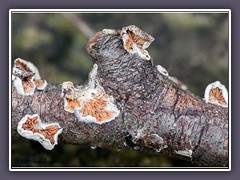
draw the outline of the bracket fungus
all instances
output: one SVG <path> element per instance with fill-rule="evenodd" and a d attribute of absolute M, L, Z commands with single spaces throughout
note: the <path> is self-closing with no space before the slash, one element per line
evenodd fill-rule
<path fill-rule="evenodd" d="M 210 103 L 218 105 L 224 107 L 228 107 L 228 92 L 225 86 L 218 81 L 215 82 L 210 84 L 206 87 L 205 91 L 204 98 L 207 103 Z"/>
<path fill-rule="evenodd" d="M 13 70 L 12 73 L 13 73 L 12 78 L 13 84 L 17 90 L 18 93 L 22 95 L 33 95 L 35 90 L 35 89 L 42 90 L 47 86 L 47 82 L 46 81 L 41 79 L 40 75 L 38 70 L 33 63 L 27 61 L 19 58 L 17 58 L 14 62 Z"/>
<path fill-rule="evenodd" d="M 141 58 L 143 58 L 147 60 L 150 60 L 151 58 L 147 51 L 145 49 L 149 47 L 149 46 L 154 40 L 154 38 L 150 35 L 141 30 L 140 28 L 134 25 L 129 25 L 131 26 L 124 27 L 122 28 L 121 33 L 124 48 L 127 52 L 131 53 L 135 54 L 134 53 L 138 54 Z"/>
<path fill-rule="evenodd" d="M 89 80 L 86 86 L 80 87 L 79 89 L 75 88 L 72 82 L 64 82 L 62 85 L 62 97 L 64 100 L 64 110 L 75 114 L 79 121 L 100 123 L 100 124 L 111 121 L 117 117 L 120 112 L 117 107 L 114 103 L 113 97 L 106 94 L 104 90 L 101 86 L 96 79 L 97 71 L 98 66 L 95 63 L 93 68 L 89 75 Z"/>
<path fill-rule="evenodd" d="M 179 150 L 174 152 L 179 155 L 184 156 L 191 158 L 192 158 L 193 151 L 189 149 L 184 149 L 186 150 Z"/>
<path fill-rule="evenodd" d="M 157 70 L 163 75 L 168 77 L 169 76 L 168 72 L 164 67 L 160 65 L 156 65 Z"/>
<path fill-rule="evenodd" d="M 51 124 L 42 123 L 40 118 L 38 114 L 34 114 L 32 115 L 25 115 L 18 124 L 17 130 L 20 135 L 28 139 L 31 139 L 37 141 L 42 144 L 43 147 L 48 150 L 52 150 L 57 143 L 58 136 L 61 132 L 62 134 L 62 129 L 58 123 L 49 123 Z"/>

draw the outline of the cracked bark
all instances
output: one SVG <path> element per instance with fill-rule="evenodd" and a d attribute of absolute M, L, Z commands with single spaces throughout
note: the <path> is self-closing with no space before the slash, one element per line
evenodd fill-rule
<path fill-rule="evenodd" d="M 121 39 L 117 34 L 113 35 L 101 33 L 95 35 L 87 46 L 87 50 L 93 59 L 98 65 L 98 70 L 97 79 L 104 88 L 107 93 L 116 99 L 120 114 L 116 119 L 110 122 L 101 124 L 79 122 L 73 114 L 64 111 L 63 106 L 63 100 L 61 97 L 61 85 L 50 85 L 43 91 L 36 91 L 33 96 L 24 96 L 18 95 L 14 87 L 12 89 L 12 137 L 19 137 L 16 131 L 18 122 L 25 114 L 39 114 L 43 122 L 58 122 L 63 129 L 63 133 L 59 137 L 59 143 L 89 144 L 90 146 L 107 147 L 111 146 L 117 149 L 126 148 L 126 147 L 138 150 L 144 150 L 161 155 L 165 154 L 187 160 L 193 162 L 197 166 L 220 167 L 228 167 L 228 108 L 207 104 L 201 99 L 190 92 L 181 90 L 176 84 L 158 72 L 156 67 L 149 61 L 142 59 L 137 55 L 128 53 L 124 50 Z M 181 155 L 183 151 L 188 154 Z"/>

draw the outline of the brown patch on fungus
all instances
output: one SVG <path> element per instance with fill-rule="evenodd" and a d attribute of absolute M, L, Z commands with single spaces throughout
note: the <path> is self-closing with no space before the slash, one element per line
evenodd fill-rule
<path fill-rule="evenodd" d="M 95 117 L 97 122 L 102 122 L 107 119 L 111 119 L 115 114 L 115 112 L 111 110 L 107 110 L 107 106 L 109 102 L 110 103 L 107 96 L 106 95 L 103 91 L 101 91 L 90 99 L 86 100 L 84 104 L 83 103 L 83 107 L 79 110 L 83 117 L 90 116 Z"/>
<path fill-rule="evenodd" d="M 41 89 L 40 90 L 45 88 L 46 86 L 46 81 L 44 80 L 34 80 L 34 84 L 35 84 L 37 89 Z"/>
<path fill-rule="evenodd" d="M 22 78 L 22 85 L 23 89 L 26 94 L 30 94 L 35 91 L 36 86 L 33 80 L 33 75 L 29 75 L 29 76 Z"/>
<path fill-rule="evenodd" d="M 34 132 L 32 133 L 37 132 L 35 128 L 35 127 L 38 123 L 39 125 L 38 116 L 33 117 L 35 116 L 31 117 L 33 118 L 27 117 L 27 118 L 26 122 L 22 125 L 22 127 L 24 130 L 28 130 Z"/>
<path fill-rule="evenodd" d="M 45 127 L 47 128 L 43 129 L 38 127 L 40 124 L 38 116 L 34 116 L 36 117 L 30 118 L 28 117 L 26 122 L 22 125 L 22 128 L 25 130 L 32 131 L 33 133 L 37 133 L 42 134 L 45 138 L 50 140 L 51 144 L 52 144 L 56 143 L 54 141 L 54 136 L 57 132 L 59 130 L 59 126 L 55 125 L 50 125 Z"/>
<path fill-rule="evenodd" d="M 227 104 L 223 96 L 222 91 L 222 90 L 218 88 L 214 88 L 210 90 L 209 99 L 209 101 L 216 101 L 220 104 L 223 105 L 227 105 Z"/>
<path fill-rule="evenodd" d="M 55 143 L 54 136 L 58 131 L 59 129 L 60 128 L 56 125 L 50 125 L 48 126 L 44 129 L 43 130 L 39 130 L 38 133 L 43 134 L 41 135 L 45 136 L 45 138 L 50 140 L 51 144 L 54 144 Z"/>
<path fill-rule="evenodd" d="M 15 63 L 16 67 L 23 71 L 29 71 L 29 69 L 26 64 L 22 63 L 21 59 L 19 58 L 15 60 Z"/>
<path fill-rule="evenodd" d="M 75 89 L 73 83 L 69 81 L 62 83 L 62 96 L 64 99 L 64 110 L 72 113 L 76 110 L 74 109 L 79 109 L 81 105 L 75 94 Z"/>
<path fill-rule="evenodd" d="M 65 107 L 65 110 L 70 112 L 74 112 L 75 108 L 78 108 L 76 109 L 80 108 L 80 103 L 78 99 L 76 98 L 72 99 L 68 98 L 66 98 L 67 103 Z"/>

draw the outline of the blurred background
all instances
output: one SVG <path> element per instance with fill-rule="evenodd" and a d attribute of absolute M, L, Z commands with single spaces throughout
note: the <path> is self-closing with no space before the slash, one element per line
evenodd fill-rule
<path fill-rule="evenodd" d="M 72 14 L 64 13 L 13 13 L 11 16 L 11 58 L 13 62 L 18 57 L 32 62 L 38 67 L 42 79 L 46 79 L 50 83 L 61 83 L 69 80 L 77 84 L 81 84 L 86 81 L 89 72 L 93 64 L 85 49 L 88 39 L 95 33 L 104 29 L 121 29 L 122 27 L 134 24 L 155 38 L 155 40 L 147 50 L 153 59 L 154 64 L 159 64 L 166 68 L 171 76 L 176 77 L 187 85 L 188 89 L 200 97 L 203 97 L 205 88 L 208 84 L 218 80 L 222 82 L 228 89 L 229 78 L 228 65 L 229 61 L 228 56 L 229 55 L 228 48 L 229 44 L 228 17 L 228 13 L 76 13 Z M 175 159 L 127 149 L 121 150 L 93 148 L 82 145 L 60 144 L 56 146 L 52 151 L 47 151 L 37 142 L 20 137 L 16 139 L 12 138 L 12 167 L 113 167 L 173 167 L 196 166 L 191 163 Z"/>

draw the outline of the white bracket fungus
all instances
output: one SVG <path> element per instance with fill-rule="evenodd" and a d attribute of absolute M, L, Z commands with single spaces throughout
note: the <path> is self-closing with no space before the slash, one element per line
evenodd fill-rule
<path fill-rule="evenodd" d="M 150 60 L 151 58 L 147 51 L 145 49 L 149 47 L 149 46 L 154 40 L 154 38 L 150 35 L 142 31 L 141 29 L 134 25 L 129 25 L 131 26 L 124 27 L 122 28 L 121 33 L 124 48 L 127 52 L 132 53 L 136 53 L 142 58 L 147 59 L 145 60 Z"/>
<path fill-rule="evenodd" d="M 62 134 L 62 129 L 58 123 L 49 123 L 51 124 L 42 123 L 40 118 L 38 114 L 34 114 L 32 115 L 28 115 L 24 116 L 18 124 L 17 130 L 20 135 L 28 139 L 31 139 L 37 141 L 42 144 L 43 147 L 48 150 L 52 150 L 57 143 L 58 136 L 61 132 Z"/>
<path fill-rule="evenodd" d="M 210 84 L 206 87 L 205 91 L 204 98 L 207 103 L 210 103 L 218 105 L 224 107 L 228 107 L 228 92 L 225 86 L 223 85 L 218 81 L 215 82 Z"/>
<path fill-rule="evenodd" d="M 192 158 L 192 152 L 193 154 L 192 150 L 186 149 L 185 150 L 181 150 L 175 151 L 176 154 L 184 156 L 191 158 Z"/>
<path fill-rule="evenodd" d="M 168 77 L 169 76 L 168 72 L 164 67 L 160 65 L 156 65 L 158 71 L 163 75 Z"/>
<path fill-rule="evenodd" d="M 64 110 L 75 114 L 79 121 L 101 123 L 109 122 L 117 117 L 120 112 L 117 107 L 114 103 L 114 100 L 112 96 L 107 95 L 96 79 L 97 71 L 98 66 L 95 63 L 93 68 L 89 75 L 89 80 L 87 85 L 82 87 L 78 89 L 75 88 L 72 82 L 64 82 L 62 85 L 62 96 L 64 100 Z"/>
<path fill-rule="evenodd" d="M 40 90 L 42 90 L 47 86 L 47 82 L 45 80 L 41 80 L 41 78 L 38 70 L 33 63 L 27 61 L 19 58 L 17 58 L 14 62 L 12 78 L 13 84 L 15 87 L 18 93 L 22 95 L 33 95 L 36 88 Z"/>

